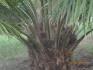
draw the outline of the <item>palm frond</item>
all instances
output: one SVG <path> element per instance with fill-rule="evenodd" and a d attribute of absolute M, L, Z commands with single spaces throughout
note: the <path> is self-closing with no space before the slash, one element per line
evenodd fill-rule
<path fill-rule="evenodd" d="M 5 6 L 4 7 L 1 3 L 0 8 L 0 16 L 1 16 L 0 20 L 4 20 L 3 23 L 4 21 L 3 25 L 1 22 L 1 29 L 5 30 L 3 31 L 7 33 L 13 32 L 11 33 L 14 34 L 18 37 L 21 37 L 18 35 L 22 34 L 27 36 L 31 41 L 32 42 L 36 44 L 35 42 L 36 42 L 40 45 L 38 46 L 42 46 L 42 44 L 40 38 L 40 34 L 43 32 L 47 35 L 46 39 L 49 40 L 55 40 L 55 41 L 57 45 L 56 47 L 58 47 L 59 44 L 61 39 L 60 38 L 65 41 L 64 42 L 65 46 L 67 46 L 67 44 L 65 44 L 65 42 L 69 43 L 69 39 L 68 37 L 74 34 L 76 35 L 78 41 L 80 39 L 93 29 L 92 25 L 93 23 L 92 19 L 91 19 L 93 16 L 93 0 L 56 0 L 39 0 L 40 6 L 38 7 L 36 7 L 32 0 L 5 0 L 8 6 L 9 7 Z M 41 9 L 40 10 L 40 13 L 38 13 L 37 8 Z M 38 14 L 42 18 L 39 20 Z M 68 31 L 69 27 L 71 27 L 70 32 L 69 29 Z M 66 33 L 64 30 L 64 29 L 66 30 L 67 29 Z M 11 27 L 12 29 L 14 31 L 11 31 Z M 9 12 L 8 13 L 8 14 L 5 13 Z M 7 24 L 7 25 L 5 24 L 6 22 Z M 55 28 L 52 27 L 55 26 Z M 9 29 L 6 28 L 10 27 L 9 28 Z M 13 29 L 12 27 L 13 25 Z M 40 32 L 41 29 L 41 33 Z M 81 34 L 82 32 L 82 36 Z M 53 38 L 52 36 L 53 34 Z M 6 11 L 8 12 L 5 12 Z M 66 38 L 68 39 L 65 39 Z"/>

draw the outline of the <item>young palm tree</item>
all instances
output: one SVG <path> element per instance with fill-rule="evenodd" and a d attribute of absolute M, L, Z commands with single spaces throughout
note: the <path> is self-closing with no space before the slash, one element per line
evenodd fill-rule
<path fill-rule="evenodd" d="M 85 36 L 91 32 L 92 32 L 93 12 L 93 0 L 37 0 L 5 0 L 5 2 L 0 4 L 0 27 L 1 33 L 5 33 L 8 35 L 12 35 L 17 37 L 20 41 L 25 42 L 23 43 L 27 45 L 29 51 L 29 55 L 31 64 L 31 70 L 71 70 L 71 64 L 70 66 L 71 60 L 71 56 L 73 52 L 77 46 L 82 40 Z"/>

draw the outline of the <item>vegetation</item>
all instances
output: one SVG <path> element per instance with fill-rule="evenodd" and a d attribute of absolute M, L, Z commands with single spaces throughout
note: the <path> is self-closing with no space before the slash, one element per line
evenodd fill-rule
<path fill-rule="evenodd" d="M 19 39 L 20 41 L 27 45 L 29 52 L 29 53 L 31 60 L 31 70 L 71 70 L 71 67 L 69 63 L 71 62 L 71 57 L 72 53 L 85 36 L 86 35 L 90 33 L 93 29 L 92 30 L 93 14 L 93 0 L 41 0 L 37 1 L 37 6 L 33 0 L 5 0 L 5 2 L 1 4 L 0 5 L 0 16 L 2 17 L 0 20 L 1 23 L 0 24 L 1 34 L 5 33 L 7 35 L 12 35 Z"/>
<path fill-rule="evenodd" d="M 11 59 L 18 57 L 23 57 L 21 56 L 27 55 L 27 48 L 15 38 L 10 36 L 11 37 L 4 35 L 2 36 L 0 36 L 0 60 L 4 60 Z"/>

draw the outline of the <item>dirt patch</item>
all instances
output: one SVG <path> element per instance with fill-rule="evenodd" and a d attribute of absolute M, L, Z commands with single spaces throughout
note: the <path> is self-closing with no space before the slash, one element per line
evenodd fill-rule
<path fill-rule="evenodd" d="M 2 61 L 0 61 L 0 70 L 30 70 L 30 63 L 28 58 L 24 57 L 20 57 L 20 58 L 11 59 Z"/>

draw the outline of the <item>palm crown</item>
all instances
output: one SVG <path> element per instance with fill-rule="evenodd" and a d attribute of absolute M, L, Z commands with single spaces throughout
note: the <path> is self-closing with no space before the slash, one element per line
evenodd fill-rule
<path fill-rule="evenodd" d="M 35 47 L 32 47 L 36 49 L 39 48 L 49 47 L 56 48 L 64 47 L 67 49 L 74 50 L 76 47 L 85 36 L 86 35 L 90 33 L 93 29 L 92 25 L 93 19 L 93 0 L 56 0 L 36 0 L 5 0 L 4 2 L 0 4 L 0 28 L 2 33 L 4 33 L 16 36 L 19 40 L 23 41 L 25 44 L 29 45 L 29 43 Z M 74 45 L 71 44 L 75 43 L 74 44 Z M 41 51 L 40 49 L 39 51 Z M 69 46 L 71 47 L 68 47 Z"/>
<path fill-rule="evenodd" d="M 38 1 L 38 5 L 36 6 L 35 7 L 34 1 L 28 0 L 5 0 L 5 2 L 0 6 L 1 14 L 1 26 L 0 26 L 5 33 L 9 33 L 13 34 L 22 39 L 24 39 L 24 37 L 25 35 L 28 40 L 30 36 L 32 41 L 32 38 L 38 38 L 38 30 L 42 29 L 42 31 L 46 33 L 46 34 L 49 39 L 53 39 L 60 34 L 60 30 L 61 31 L 63 27 L 68 26 L 72 26 L 73 30 L 71 31 L 75 32 L 76 36 L 82 35 L 81 37 L 87 33 L 88 32 L 92 30 L 92 18 L 93 14 L 92 10 L 93 6 L 93 1 L 91 0 L 70 0 L 72 1 L 67 0 L 63 1 L 65 0 L 54 1 L 56 0 L 42 0 Z M 37 11 L 38 7 L 40 9 Z M 38 11 L 39 11 L 41 12 L 38 13 Z M 54 3 L 55 2 L 57 3 Z M 84 34 L 81 34 L 82 33 Z"/>

